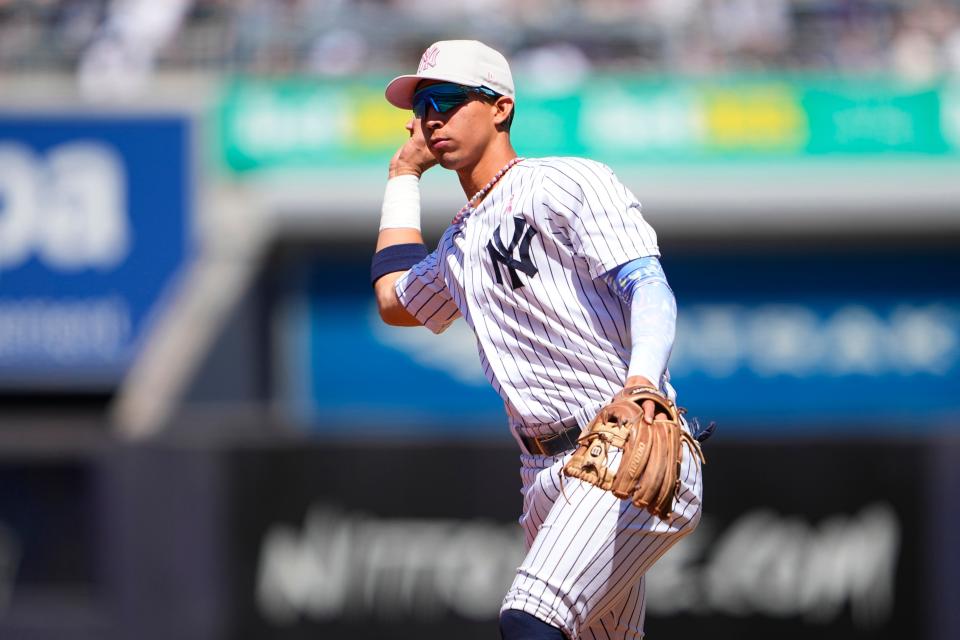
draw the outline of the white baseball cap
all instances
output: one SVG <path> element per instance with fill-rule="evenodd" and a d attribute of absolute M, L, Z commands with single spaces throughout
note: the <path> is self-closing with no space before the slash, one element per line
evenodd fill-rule
<path fill-rule="evenodd" d="M 481 42 L 473 40 L 448 40 L 434 43 L 423 54 L 416 74 L 398 76 L 389 83 L 385 92 L 387 100 L 396 107 L 404 109 L 412 108 L 412 99 L 418 83 L 424 80 L 433 80 L 451 82 L 466 86 L 474 87 L 485 86 L 504 96 L 515 97 L 514 85 L 511 72 L 506 58 L 499 52 Z"/>

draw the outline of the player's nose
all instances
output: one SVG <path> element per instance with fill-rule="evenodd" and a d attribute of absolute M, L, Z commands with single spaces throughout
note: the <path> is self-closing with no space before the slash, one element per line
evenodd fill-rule
<path fill-rule="evenodd" d="M 424 122 L 427 127 L 433 129 L 437 129 L 444 125 L 444 120 L 439 113 L 430 106 L 424 116 Z"/>

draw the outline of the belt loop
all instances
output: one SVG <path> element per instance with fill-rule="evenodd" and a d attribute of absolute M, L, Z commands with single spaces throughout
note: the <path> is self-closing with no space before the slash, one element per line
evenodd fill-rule
<path fill-rule="evenodd" d="M 578 443 L 576 438 L 571 438 L 571 433 L 577 426 L 565 431 L 563 435 L 569 446 L 572 449 L 577 447 Z M 582 429 L 580 432 L 582 433 Z"/>

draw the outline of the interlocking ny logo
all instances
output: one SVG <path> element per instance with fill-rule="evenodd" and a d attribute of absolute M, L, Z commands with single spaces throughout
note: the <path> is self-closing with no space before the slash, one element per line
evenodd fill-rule
<path fill-rule="evenodd" d="M 426 69 L 436 66 L 439 48 L 434 46 L 427 50 L 422 56 L 418 69 L 418 73 L 422 73 Z"/>
<path fill-rule="evenodd" d="M 533 238 L 537 233 L 536 229 L 527 225 L 523 218 L 513 218 L 513 234 L 508 246 L 504 247 L 500 237 L 500 230 L 494 233 L 487 246 L 493 265 L 497 284 L 504 284 L 501 273 L 502 267 L 506 267 L 510 278 L 511 287 L 515 289 L 525 286 L 518 276 L 517 270 L 521 271 L 529 277 L 536 275 L 538 271 L 530 257 L 530 245 Z M 519 259 L 513 258 L 513 252 L 518 249 Z"/>

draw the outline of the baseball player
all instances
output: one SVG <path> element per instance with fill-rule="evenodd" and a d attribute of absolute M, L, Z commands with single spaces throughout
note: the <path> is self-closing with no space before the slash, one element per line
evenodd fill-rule
<path fill-rule="evenodd" d="M 502 605 L 499 628 L 504 639 L 643 638 L 645 573 L 660 556 L 697 526 L 701 511 L 701 458 L 686 424 L 676 412 L 666 366 L 675 336 L 676 304 L 661 267 L 656 234 L 641 215 L 638 200 L 605 165 L 579 157 L 520 158 L 510 143 L 515 104 L 514 85 L 508 63 L 501 53 L 477 41 L 440 41 L 425 50 L 416 73 L 395 78 L 386 89 L 387 101 L 414 114 L 406 126 L 411 136 L 392 158 L 371 276 L 382 320 L 394 326 L 424 326 L 439 334 L 461 317 L 474 331 L 484 372 L 503 400 L 511 432 L 520 446 L 523 510 L 520 520 L 529 550 Z M 456 172 L 467 200 L 431 254 L 424 245 L 420 229 L 419 177 L 435 164 Z"/>

